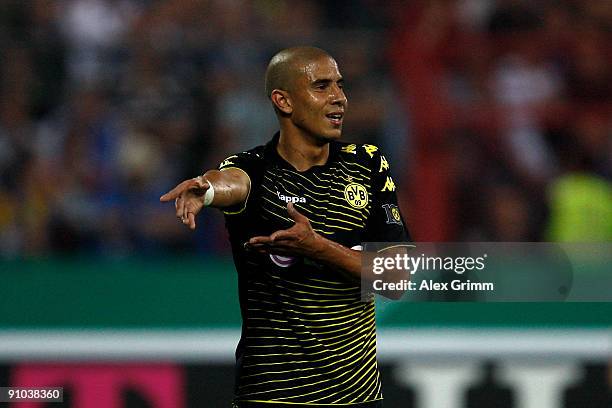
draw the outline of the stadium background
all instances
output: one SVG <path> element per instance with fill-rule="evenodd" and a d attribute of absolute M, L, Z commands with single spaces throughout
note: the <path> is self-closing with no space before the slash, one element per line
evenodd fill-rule
<path fill-rule="evenodd" d="M 177 222 L 170 207 L 158 203 L 158 197 L 176 182 L 215 165 L 229 153 L 264 142 L 276 128 L 272 110 L 263 95 L 263 70 L 272 53 L 291 44 L 315 44 L 330 51 L 340 64 L 350 102 L 344 138 L 379 145 L 388 156 L 401 194 L 401 205 L 416 241 L 610 241 L 612 237 L 612 104 L 612 3 L 604 0 L 572 0 L 344 1 L 64 0 L 2 0 L 0 8 L 0 386 L 50 383 L 66 385 L 66 407 L 227 407 L 233 382 L 232 353 L 238 338 L 239 318 L 234 274 L 221 216 L 211 210 L 200 216 L 198 230 L 192 234 Z M 406 303 L 379 307 L 380 353 L 388 408 L 495 407 L 611 407 L 612 308 L 605 303 L 546 304 Z"/>

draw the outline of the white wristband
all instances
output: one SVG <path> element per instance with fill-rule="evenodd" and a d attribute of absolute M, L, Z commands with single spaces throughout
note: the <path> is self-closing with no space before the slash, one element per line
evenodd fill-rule
<path fill-rule="evenodd" d="M 209 187 L 206 191 L 204 197 L 204 201 L 203 205 L 206 207 L 210 205 L 213 201 L 214 197 L 214 189 L 213 184 L 209 181 L 203 178 L 202 179 L 208 183 Z"/>

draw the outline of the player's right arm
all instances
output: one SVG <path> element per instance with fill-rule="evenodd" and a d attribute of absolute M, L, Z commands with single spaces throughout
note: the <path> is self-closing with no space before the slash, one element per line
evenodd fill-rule
<path fill-rule="evenodd" d="M 219 208 L 223 208 L 239 206 L 246 202 L 250 189 L 250 180 L 248 175 L 240 169 L 236 168 L 229 168 L 222 171 L 218 170 L 209 170 L 204 175 L 183 181 L 174 188 L 160 197 L 160 201 L 165 202 L 175 200 L 176 215 L 183 223 L 193 230 L 196 226 L 195 221 L 195 217 L 204 206 L 207 191 L 212 187 L 214 194 L 212 201 L 208 206 Z"/>

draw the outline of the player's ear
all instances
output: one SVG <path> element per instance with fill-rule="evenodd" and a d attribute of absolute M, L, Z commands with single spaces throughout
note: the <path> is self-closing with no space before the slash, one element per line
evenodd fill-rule
<path fill-rule="evenodd" d="M 291 101 L 287 92 L 279 89 L 274 89 L 271 94 L 271 100 L 275 107 L 283 113 L 288 114 L 292 114 L 292 106 Z"/>

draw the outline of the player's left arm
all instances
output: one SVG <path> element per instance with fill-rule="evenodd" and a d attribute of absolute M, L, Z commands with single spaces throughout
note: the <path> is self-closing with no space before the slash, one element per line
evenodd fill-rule
<path fill-rule="evenodd" d="M 364 282 L 367 288 L 376 279 L 373 274 L 362 270 L 362 252 L 351 249 L 328 239 L 314 231 L 308 219 L 297 211 L 291 202 L 287 206 L 289 214 L 295 223 L 290 229 L 276 231 L 269 236 L 260 236 L 251 238 L 246 245 L 251 249 L 266 254 L 270 253 L 283 255 L 302 256 L 323 264 L 348 276 L 357 282 Z M 388 281 L 397 281 L 408 277 L 406 271 L 387 271 Z M 402 291 L 377 292 L 390 299 L 399 299 L 403 295 Z"/>
<path fill-rule="evenodd" d="M 259 236 L 251 238 L 248 242 L 247 246 L 254 250 L 264 253 L 271 253 L 285 255 L 302 256 L 346 273 L 357 280 L 361 279 L 361 253 L 326 238 L 314 231 L 307 217 L 297 211 L 292 202 L 287 207 L 289 215 L 295 223 L 290 229 L 276 231 L 269 236 Z"/>

